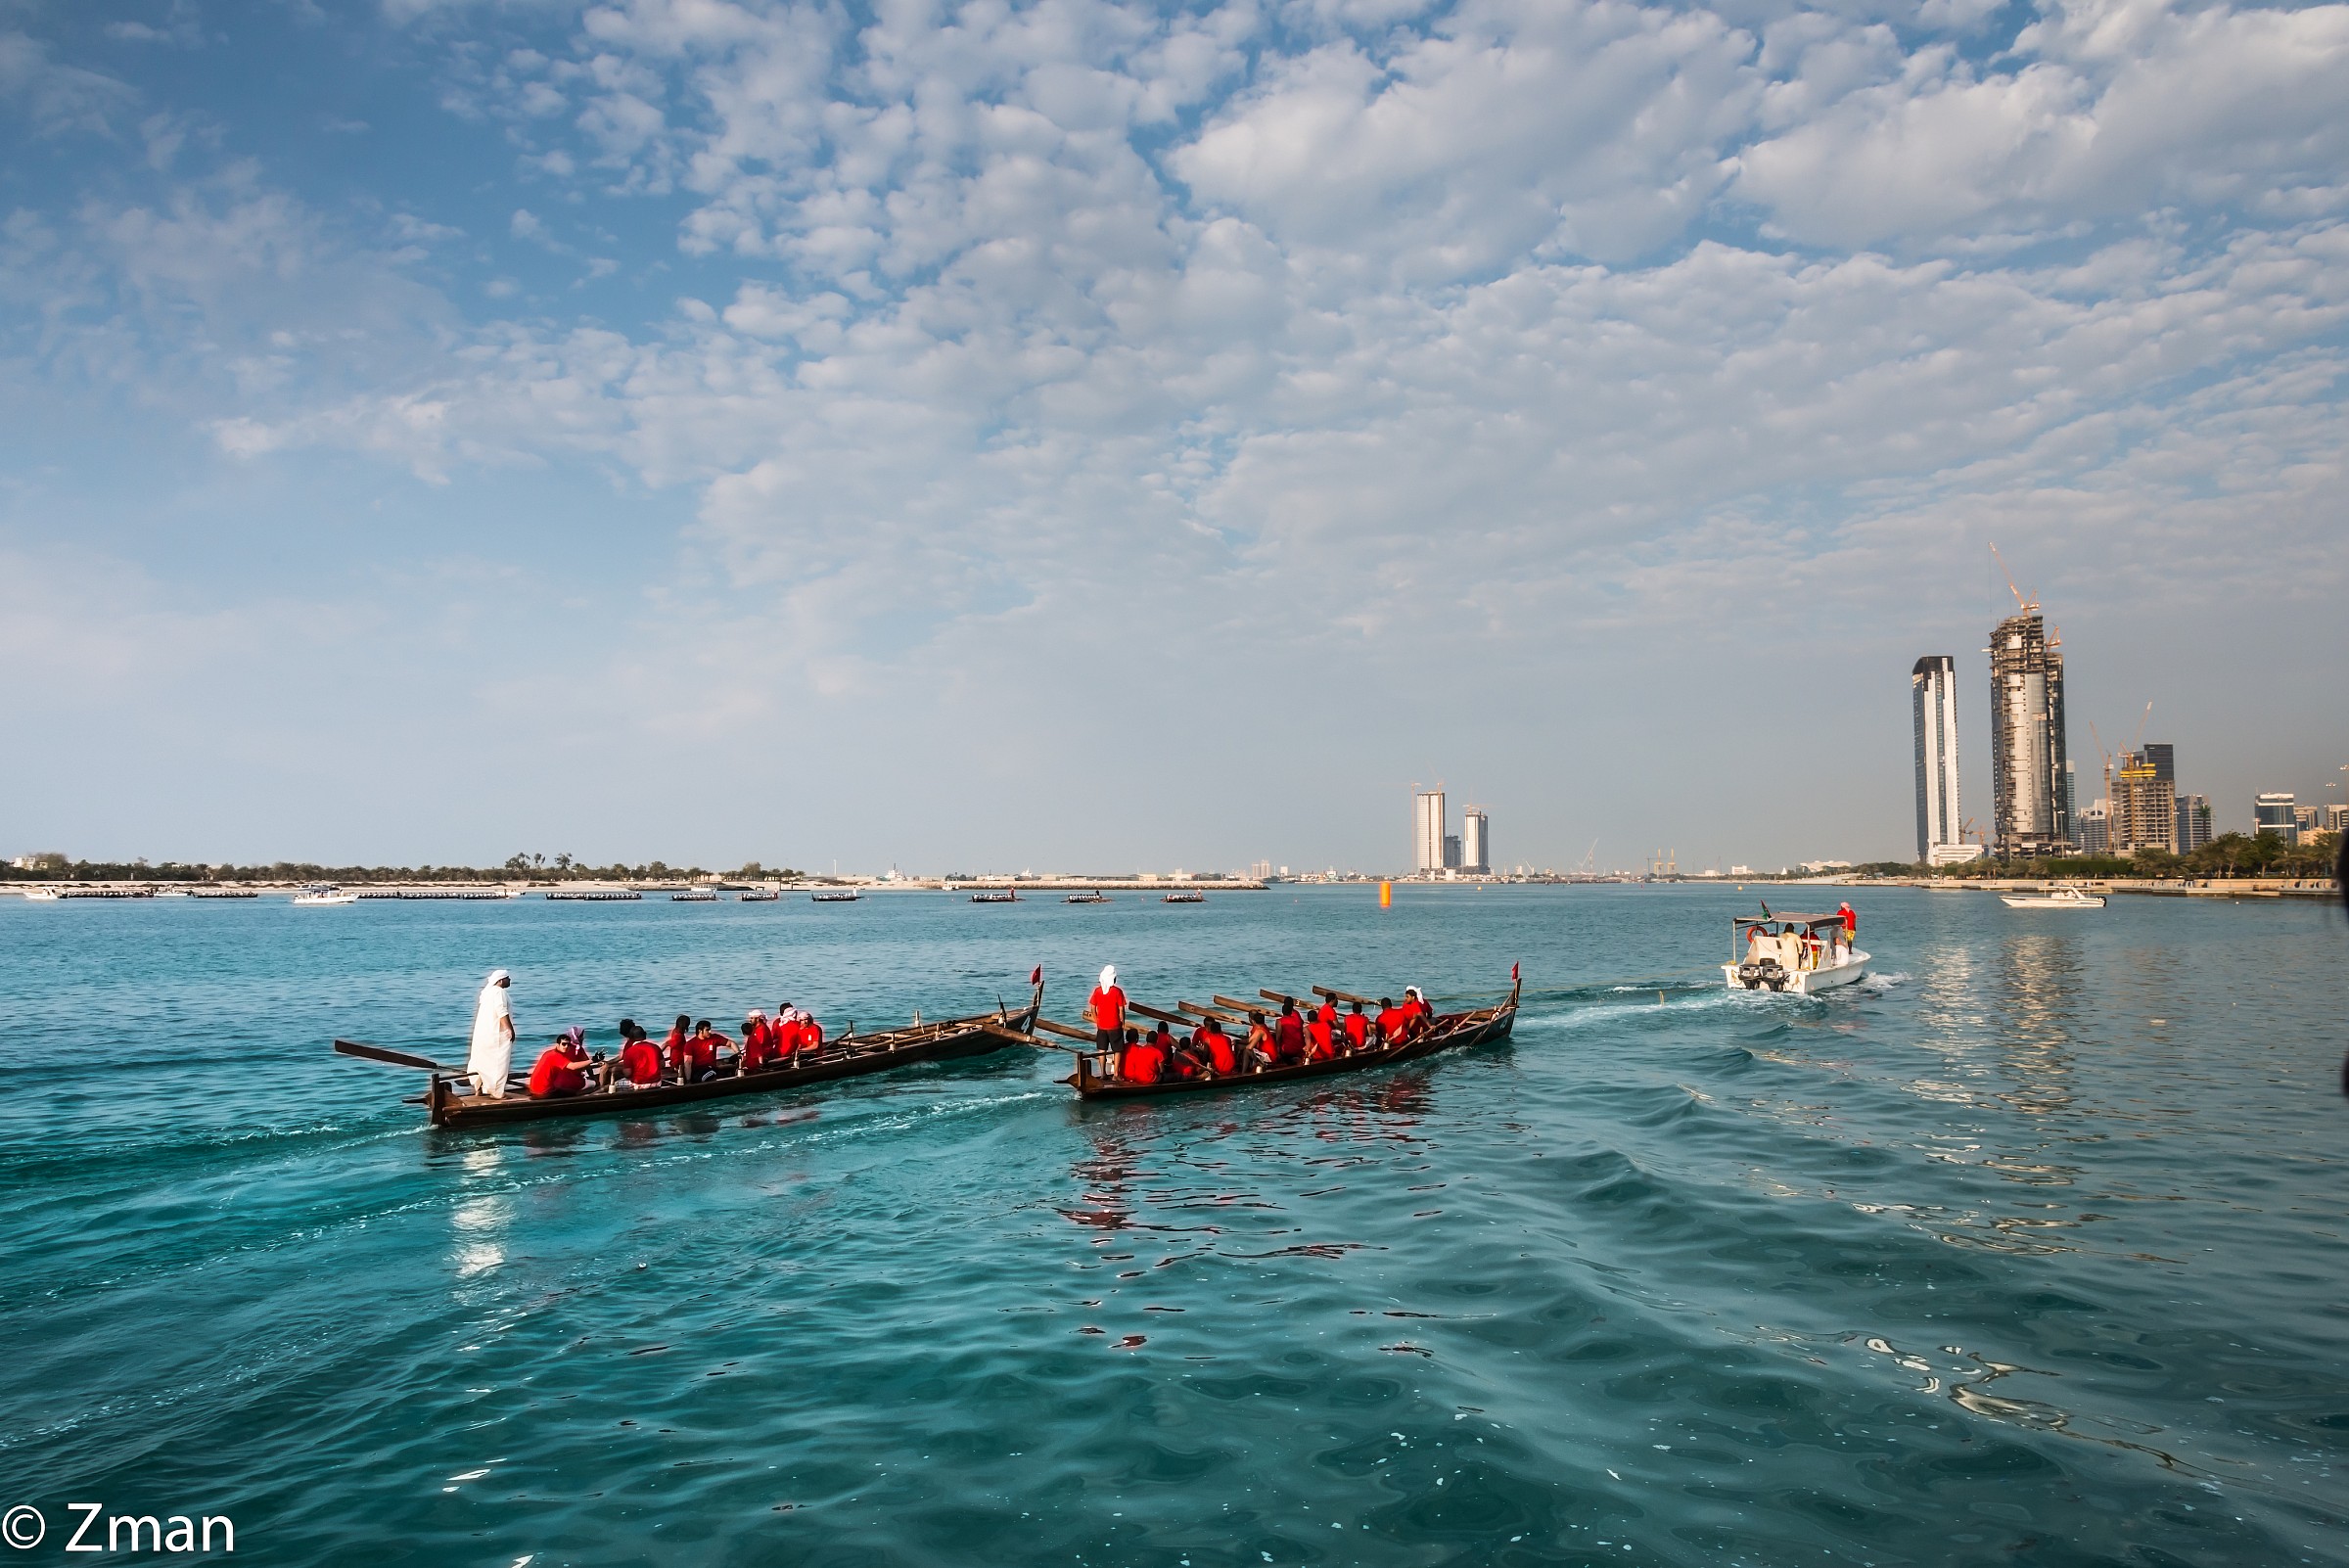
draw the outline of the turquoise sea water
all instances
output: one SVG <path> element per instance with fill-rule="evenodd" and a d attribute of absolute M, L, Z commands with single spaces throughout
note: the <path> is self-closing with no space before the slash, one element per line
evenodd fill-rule
<path fill-rule="evenodd" d="M 1360 888 L 1217 896 L 1207 905 L 974 906 L 948 896 L 878 896 L 855 905 L 74 903 L 0 909 L 0 1503 L 42 1507 L 51 1533 L 21 1561 L 60 1560 L 74 1499 L 121 1513 L 230 1515 L 242 1560 L 445 1564 L 2252 1564 L 2349 1563 L 2349 1106 L 2336 1093 L 2349 931 L 2328 907 L 2123 899 L 2101 914 L 2008 911 L 1988 896 L 1883 890 L 1858 899 L 1879 980 L 1824 1000 L 1733 996 L 1717 988 L 1735 894 L 1722 889 L 1400 890 L 1391 911 Z M 1043 964 L 1049 1014 L 1072 1019 L 1104 960 L 1142 1000 L 1267 986 L 1492 992 L 1523 961 L 1529 997 L 1513 1043 L 1319 1085 L 1087 1108 L 1053 1082 L 1062 1059 L 1023 1051 L 691 1113 L 448 1135 L 421 1127 L 417 1076 L 330 1056 L 337 1034 L 456 1056 L 482 972 L 508 966 L 526 1044 L 579 1021 L 605 1045 L 617 1017 L 729 1016 L 787 997 L 864 1028 L 990 1006 Z"/>

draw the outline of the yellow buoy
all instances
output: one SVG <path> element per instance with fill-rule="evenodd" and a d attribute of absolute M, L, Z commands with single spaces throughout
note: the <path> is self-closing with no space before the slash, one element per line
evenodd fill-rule
<path fill-rule="evenodd" d="M 1382 908 L 1392 907 L 1392 881 L 1382 880 L 1379 887 L 1379 901 Z"/>

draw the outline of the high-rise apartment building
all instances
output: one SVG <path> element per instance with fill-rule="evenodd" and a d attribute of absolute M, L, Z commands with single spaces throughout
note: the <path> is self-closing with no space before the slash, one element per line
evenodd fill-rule
<path fill-rule="evenodd" d="M 2078 824 L 2077 841 L 2083 853 L 2103 854 L 2110 852 L 2111 842 L 2109 831 L 2110 802 L 2099 798 L 2081 813 Z"/>
<path fill-rule="evenodd" d="M 2200 794 L 2178 796 L 2176 809 L 2178 853 L 2185 854 L 2207 846 L 2214 836 L 2212 810 L 2208 798 Z"/>
<path fill-rule="evenodd" d="M 2177 805 L 2172 745 L 2160 744 L 2121 754 L 2115 775 L 2110 823 L 2111 848 L 2113 853 L 2128 854 L 2146 849 L 2177 852 Z"/>
<path fill-rule="evenodd" d="M 1489 816 L 1483 807 L 1471 806 L 1464 808 L 1461 855 L 1461 869 L 1474 874 L 1490 874 L 1492 867 L 1489 837 Z"/>
<path fill-rule="evenodd" d="M 1446 834 L 1443 841 L 1443 869 L 1455 871 L 1462 868 L 1462 849 L 1460 836 L 1455 834 Z"/>
<path fill-rule="evenodd" d="M 1960 843 L 1963 818 L 1959 795 L 1957 706 L 1954 686 L 1955 659 L 1949 656 L 1928 656 L 1917 660 L 1912 669 L 1912 712 L 1914 747 L 1917 859 L 1929 862 L 1934 846 Z"/>
<path fill-rule="evenodd" d="M 2299 836 L 2294 795 L 2289 792 L 2262 792 L 2255 797 L 2254 809 L 2255 834 L 2273 833 L 2281 837 L 2289 844 L 2298 844 Z"/>
<path fill-rule="evenodd" d="M 1992 688 L 1993 841 L 1996 853 L 2004 859 L 2059 853 L 2071 847 L 2063 692 L 2063 667 L 2059 641 L 2050 638 L 2036 600 L 1996 626 L 1989 649 Z"/>
<path fill-rule="evenodd" d="M 2349 804 L 2328 804 L 2323 809 L 2320 825 L 2321 830 L 2329 833 L 2338 833 L 2349 830 Z"/>
<path fill-rule="evenodd" d="M 1447 816 L 1446 794 L 1440 788 L 1432 791 L 1417 791 L 1414 795 L 1414 869 L 1419 872 L 1439 871 L 1444 868 Z"/>

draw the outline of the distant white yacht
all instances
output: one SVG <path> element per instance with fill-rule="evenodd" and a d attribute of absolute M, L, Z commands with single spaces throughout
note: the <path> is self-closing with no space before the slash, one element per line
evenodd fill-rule
<path fill-rule="evenodd" d="M 358 895 L 330 884 L 310 884 L 293 897 L 292 903 L 296 905 L 331 905 L 353 904 L 358 901 Z"/>
<path fill-rule="evenodd" d="M 2010 908 L 2104 908 L 2107 901 L 2105 896 L 2090 893 L 2076 883 L 2058 881 L 2040 893 L 2018 892 L 2002 894 L 2002 901 Z"/>

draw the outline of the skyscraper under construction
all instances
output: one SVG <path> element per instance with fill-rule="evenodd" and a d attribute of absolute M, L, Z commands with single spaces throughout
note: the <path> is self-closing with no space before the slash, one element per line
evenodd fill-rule
<path fill-rule="evenodd" d="M 2068 853 L 2073 847 L 2068 796 L 2061 640 L 2049 635 L 2038 603 L 2018 596 L 2018 613 L 1999 623 L 1989 648 L 1992 691 L 1993 844 L 1999 857 L 2010 858 Z"/>

